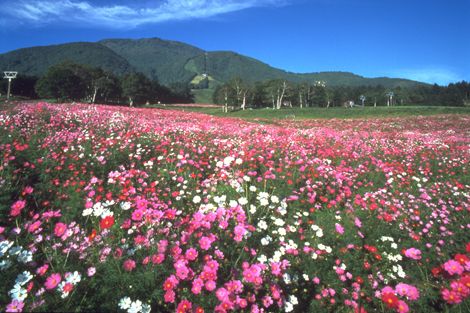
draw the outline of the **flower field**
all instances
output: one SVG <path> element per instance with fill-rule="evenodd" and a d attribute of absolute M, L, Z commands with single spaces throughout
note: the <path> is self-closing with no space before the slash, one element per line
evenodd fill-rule
<path fill-rule="evenodd" d="M 264 124 L 187 112 L 84 105 L 54 105 L 40 103 L 19 105 L 0 113 L 0 310 L 9 312 L 32 311 L 213 312 L 470 312 L 470 175 L 468 167 L 470 156 L 470 115 L 342 120 L 280 120 Z"/>

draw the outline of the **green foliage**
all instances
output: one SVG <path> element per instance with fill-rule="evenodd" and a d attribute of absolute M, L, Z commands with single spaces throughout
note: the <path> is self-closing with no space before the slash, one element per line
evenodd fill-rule
<path fill-rule="evenodd" d="M 128 98 L 131 106 L 135 103 L 144 103 L 150 100 L 149 95 L 151 91 L 152 84 L 150 80 L 141 73 L 134 73 L 128 75 L 123 78 L 121 83 L 122 91 L 123 96 Z"/>
<path fill-rule="evenodd" d="M 87 89 L 86 81 L 72 70 L 72 69 L 65 67 L 59 65 L 51 68 L 44 77 L 39 80 L 36 85 L 36 91 L 39 96 L 45 98 L 54 98 L 60 100 L 79 100 L 85 97 Z"/>

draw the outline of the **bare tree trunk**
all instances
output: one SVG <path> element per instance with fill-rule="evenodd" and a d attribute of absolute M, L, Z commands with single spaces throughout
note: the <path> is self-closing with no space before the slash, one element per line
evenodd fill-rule
<path fill-rule="evenodd" d="M 95 102 L 98 90 L 98 89 L 96 86 L 94 89 L 94 93 L 92 98 L 92 102 L 94 105 Z"/>
<path fill-rule="evenodd" d="M 302 93 L 300 90 L 299 94 L 299 98 L 300 108 L 303 108 L 303 104 Z"/>
<path fill-rule="evenodd" d="M 285 92 L 287 87 L 287 85 L 286 81 L 284 81 L 281 88 L 282 88 L 281 91 L 278 87 L 278 94 L 277 105 L 277 109 L 280 109 L 282 105 L 284 96 L 285 96 Z"/>
<path fill-rule="evenodd" d="M 245 110 L 246 104 L 246 99 L 247 91 L 246 89 L 243 93 L 242 104 L 241 106 L 242 110 Z"/>
<path fill-rule="evenodd" d="M 228 94 L 227 89 L 225 89 L 224 100 L 225 100 L 224 109 L 224 113 L 228 113 Z"/>
<path fill-rule="evenodd" d="M 129 106 L 132 107 L 133 107 L 133 101 L 132 97 L 129 97 Z"/>

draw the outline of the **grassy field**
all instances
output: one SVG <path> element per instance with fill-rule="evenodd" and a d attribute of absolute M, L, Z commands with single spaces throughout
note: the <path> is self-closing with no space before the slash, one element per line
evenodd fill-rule
<path fill-rule="evenodd" d="M 181 107 L 160 107 L 156 106 L 154 107 L 165 109 L 174 109 L 195 112 L 205 113 L 211 115 L 218 116 L 237 117 L 247 119 L 314 119 L 323 118 L 327 119 L 336 118 L 356 118 L 379 117 L 389 117 L 412 116 L 424 115 L 424 116 L 440 114 L 470 114 L 470 107 L 446 107 L 424 106 L 379 107 L 353 108 L 296 108 L 287 108 L 279 110 L 274 110 L 269 108 L 257 109 L 249 109 L 244 111 L 240 110 L 227 113 L 223 113 L 221 108 Z"/>

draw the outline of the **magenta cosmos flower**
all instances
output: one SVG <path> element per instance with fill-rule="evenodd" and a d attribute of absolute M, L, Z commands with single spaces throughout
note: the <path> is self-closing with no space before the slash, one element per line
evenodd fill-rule
<path fill-rule="evenodd" d="M 46 279 L 45 286 L 46 289 L 54 289 L 61 281 L 61 275 L 57 273 L 53 273 L 55 274 L 52 274 Z"/>

